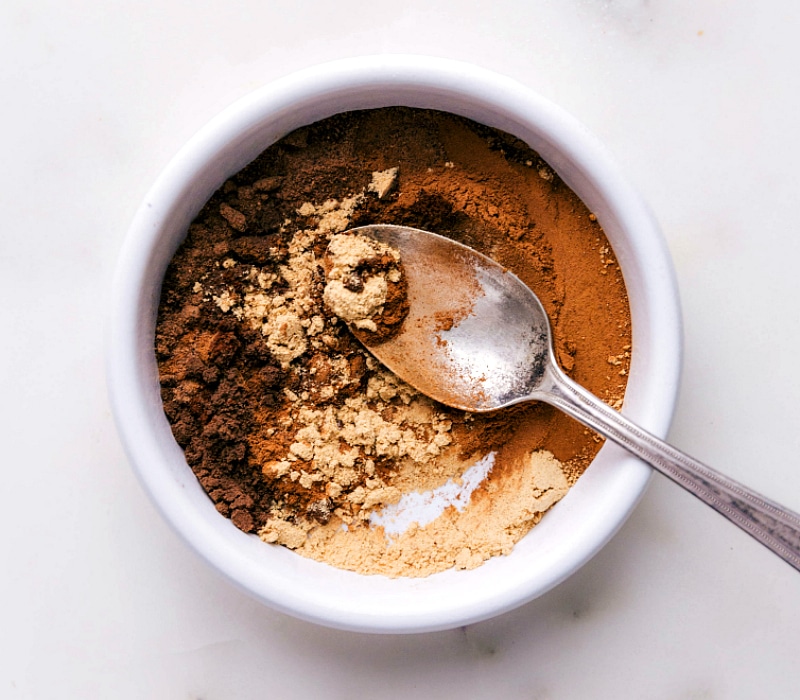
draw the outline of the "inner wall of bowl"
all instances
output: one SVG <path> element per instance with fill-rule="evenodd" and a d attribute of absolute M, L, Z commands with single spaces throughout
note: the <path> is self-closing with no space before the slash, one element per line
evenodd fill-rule
<path fill-rule="evenodd" d="M 664 334 L 651 311 L 658 306 L 647 264 L 662 264 L 657 231 L 630 192 L 605 165 L 605 155 L 575 122 L 548 103 L 497 78 L 466 71 L 446 74 L 417 70 L 405 74 L 383 71 L 321 73 L 280 83 L 255 94 L 216 119 L 182 151 L 155 186 L 146 204 L 152 220 L 149 250 L 142 262 L 137 341 L 139 378 L 154 443 L 133 455 L 146 488 L 181 535 L 205 558 L 243 588 L 274 607 L 307 619 L 343 628 L 388 632 L 438 629 L 486 618 L 540 595 L 585 562 L 615 532 L 644 488 L 649 470 L 607 445 L 570 494 L 520 543 L 510 557 L 497 558 L 470 572 L 447 571 L 421 580 L 361 576 L 309 560 L 241 533 L 215 510 L 194 477 L 172 436 L 162 409 L 153 349 L 154 331 L 161 279 L 192 218 L 221 183 L 280 137 L 298 127 L 342 111 L 400 105 L 449 111 L 513 133 L 539 152 L 598 215 L 619 258 L 630 295 L 634 329 L 634 354 L 626 410 L 631 417 L 657 432 L 666 430 L 675 394 L 661 395 L 651 371 L 660 369 L 656 349 Z"/>

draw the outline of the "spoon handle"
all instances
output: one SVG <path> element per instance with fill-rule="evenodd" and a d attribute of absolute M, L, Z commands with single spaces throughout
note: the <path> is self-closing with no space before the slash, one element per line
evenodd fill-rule
<path fill-rule="evenodd" d="M 541 386 L 542 396 L 537 392 L 535 398 L 551 404 L 629 451 L 692 493 L 774 552 L 796 569 L 800 571 L 800 516 L 765 498 L 686 454 L 639 427 L 567 377 L 558 367 L 553 365 L 547 373 L 549 381 L 544 381 Z"/>

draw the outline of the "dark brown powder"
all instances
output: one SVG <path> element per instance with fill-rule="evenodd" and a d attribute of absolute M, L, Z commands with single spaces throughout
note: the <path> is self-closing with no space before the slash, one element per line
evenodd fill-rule
<path fill-rule="evenodd" d="M 543 449 L 554 455 L 570 484 L 586 469 L 602 443 L 594 434 L 547 405 L 530 404 L 487 415 L 469 415 L 427 402 L 382 370 L 322 303 L 324 253 L 331 234 L 349 227 L 375 223 L 395 223 L 436 231 L 477 249 L 516 273 L 540 297 L 551 319 L 558 362 L 576 381 L 618 408 L 624 395 L 631 348 L 629 307 L 620 270 L 598 221 L 541 158 L 516 138 L 452 115 L 403 107 L 341 114 L 291 133 L 230 179 L 213 196 L 198 215 L 165 275 L 155 339 L 165 413 L 191 467 L 219 511 L 245 532 L 261 532 L 264 539 L 299 549 L 315 527 L 367 528 L 367 513 L 412 488 L 432 488 L 458 475 L 469 462 L 495 451 L 495 465 L 481 490 L 486 493 L 514 476 L 529 454 Z M 372 176 L 396 168 L 396 180 L 385 187 L 369 187 Z M 343 434 L 341 441 L 327 444 L 318 437 L 327 430 Z M 335 565 L 371 571 L 384 570 L 377 564 L 365 567 L 336 559 Z M 366 434 L 366 420 L 375 434 Z"/>

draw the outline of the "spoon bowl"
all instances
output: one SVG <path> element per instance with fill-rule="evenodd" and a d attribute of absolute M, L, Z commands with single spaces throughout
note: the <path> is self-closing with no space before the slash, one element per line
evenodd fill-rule
<path fill-rule="evenodd" d="M 537 296 L 518 277 L 489 258 L 468 247 L 440 235 L 403 226 L 373 225 L 350 230 L 388 245 L 398 250 L 408 285 L 409 313 L 398 333 L 384 342 L 364 344 L 374 356 L 407 383 L 441 403 L 473 412 L 494 411 L 526 400 L 546 401 L 636 455 L 728 518 L 795 568 L 800 570 L 800 516 L 765 498 L 684 453 L 641 428 L 571 380 L 555 362 L 548 316 Z"/>
<path fill-rule="evenodd" d="M 540 300 L 512 273 L 488 257 L 466 246 L 436 234 L 407 227 L 390 225 L 374 225 L 351 229 L 352 233 L 368 236 L 399 251 L 408 283 L 409 313 L 399 334 L 369 348 L 382 363 L 410 384 L 441 403 L 472 412 L 492 411 L 526 400 L 544 378 L 544 370 L 550 351 L 550 323 Z"/>

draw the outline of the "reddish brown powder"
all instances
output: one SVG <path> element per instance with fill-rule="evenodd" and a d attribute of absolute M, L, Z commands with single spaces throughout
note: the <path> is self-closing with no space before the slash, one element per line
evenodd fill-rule
<path fill-rule="evenodd" d="M 256 532 L 279 517 L 294 529 L 278 542 L 298 538 L 314 523 L 367 527 L 359 516 L 369 508 L 362 495 L 372 493 L 377 504 L 393 501 L 408 486 L 401 459 L 366 446 L 327 480 L 304 468 L 307 443 L 297 439 L 306 407 L 331 408 L 340 419 L 348 401 L 361 401 L 389 424 L 413 425 L 418 442 L 438 440 L 441 455 L 417 486 L 428 489 L 459 473 L 465 462 L 496 449 L 498 458 L 483 491 L 511 477 L 530 452 L 544 449 L 555 455 L 571 484 L 584 471 L 600 447 L 600 439 L 556 410 L 541 404 L 522 405 L 495 414 L 470 416 L 441 406 L 425 406 L 439 430 L 408 422 L 406 399 L 343 326 L 330 318 L 321 302 L 326 231 L 340 230 L 343 213 L 347 226 L 392 222 L 435 231 L 478 249 L 517 274 L 540 297 L 551 319 L 558 361 L 575 380 L 616 407 L 622 402 L 630 356 L 630 319 L 623 279 L 599 223 L 542 159 L 517 139 L 452 115 L 401 107 L 340 115 L 290 134 L 225 183 L 197 216 L 165 276 L 155 340 L 165 411 L 189 464 L 219 511 L 245 532 Z M 263 298 L 285 297 L 290 313 L 251 318 Z M 368 189 L 372 173 L 398 167 L 397 183 L 379 194 Z M 304 306 L 291 296 L 299 284 L 309 293 Z M 299 248 L 296 233 L 314 231 Z M 454 319 L 441 319 L 443 329 Z"/>

